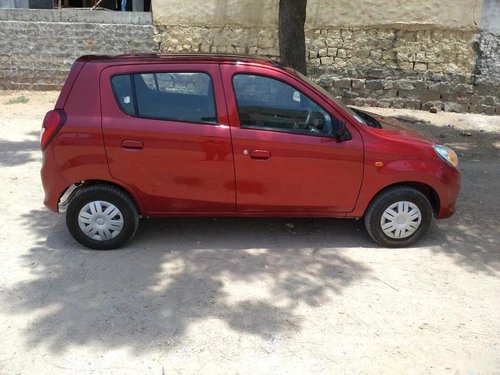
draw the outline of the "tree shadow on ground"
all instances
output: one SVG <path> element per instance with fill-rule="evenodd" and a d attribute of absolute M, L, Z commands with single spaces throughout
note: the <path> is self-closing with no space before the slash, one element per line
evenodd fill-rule
<path fill-rule="evenodd" d="M 0 139 L 0 166 L 16 166 L 34 161 L 35 159 L 33 152 L 39 150 L 39 142 L 34 140 L 16 141 L 11 141 Z"/>
<path fill-rule="evenodd" d="M 500 215 L 500 201 L 497 197 L 500 184 L 500 132 L 490 132 L 471 129 L 470 124 L 451 124 L 445 127 L 436 126 L 427 121 L 423 121 L 411 116 L 397 116 L 396 118 L 410 127 L 433 136 L 437 142 L 453 148 L 459 156 L 460 161 L 459 168 L 462 174 L 461 179 L 461 190 L 456 207 L 456 213 L 451 218 L 437 222 L 431 229 L 428 238 L 432 241 L 438 242 L 441 246 L 432 246 L 433 251 L 443 253 L 453 258 L 456 263 L 471 270 L 492 273 L 500 272 Z"/>
<path fill-rule="evenodd" d="M 38 137 L 40 133 L 35 131 L 32 131 L 24 134 L 28 138 L 21 141 L 13 141 L 0 138 L 0 166 L 17 166 L 31 162 L 37 159 L 36 155 L 34 153 L 40 151 L 40 145 Z"/>
<path fill-rule="evenodd" d="M 483 163 L 471 162 L 463 162 L 460 167 L 462 174 L 462 189 L 457 203 L 456 212 L 452 218 L 440 221 L 431 230 L 430 236 L 437 239 L 443 245 L 436 247 L 431 247 L 433 251 L 443 253 L 453 258 L 457 264 L 475 272 L 479 271 L 491 274 L 497 274 L 500 270 L 500 218 L 498 214 L 500 210 L 500 203 L 498 199 L 498 188 L 500 184 L 500 163 L 496 162 Z"/>
<path fill-rule="evenodd" d="M 398 116 L 393 117 L 406 125 L 419 131 L 422 131 L 434 137 L 438 142 L 446 145 L 454 149 L 462 160 L 483 160 L 500 159 L 500 129 L 496 132 L 485 131 L 473 128 L 473 124 L 466 124 L 462 122 L 451 123 L 446 126 L 437 126 L 428 121 L 423 121 L 412 116 Z"/>
<path fill-rule="evenodd" d="M 180 219 L 144 220 L 137 236 L 125 249 L 105 252 L 87 250 L 76 244 L 66 230 L 63 218 L 41 210 L 33 210 L 24 216 L 25 225 L 32 229 L 39 239 L 36 245 L 23 257 L 24 265 L 30 268 L 34 278 L 16 285 L 4 295 L 8 299 L 1 302 L 15 314 L 33 312 L 40 313 L 26 333 L 30 346 L 46 344 L 56 353 L 72 345 L 97 344 L 108 349 L 126 346 L 140 353 L 154 344 L 168 350 L 176 346 L 193 322 L 215 318 L 235 331 L 259 336 L 267 340 L 277 334 L 300 331 L 304 317 L 296 314 L 297 306 L 306 305 L 312 308 L 320 306 L 352 284 L 370 276 L 370 269 L 344 255 L 341 248 L 355 246 L 373 246 L 357 222 L 341 220 L 294 220 L 295 228 L 291 229 L 288 220 L 244 219 Z"/>

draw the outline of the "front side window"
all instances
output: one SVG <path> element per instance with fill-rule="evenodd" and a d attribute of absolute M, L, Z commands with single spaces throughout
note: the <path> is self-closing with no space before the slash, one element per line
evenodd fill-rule
<path fill-rule="evenodd" d="M 346 105 L 341 101 L 335 100 L 331 93 L 321 86 L 301 73 L 290 67 L 285 67 L 288 71 L 296 75 L 300 78 L 307 83 L 312 86 L 321 93 L 340 106 L 349 113 L 355 118 L 357 122 L 361 124 L 370 126 L 361 115 L 351 108 Z"/>
<path fill-rule="evenodd" d="M 139 117 L 198 123 L 217 123 L 217 118 L 214 99 L 212 80 L 208 74 L 195 72 L 170 72 L 168 73 L 147 73 L 113 76 L 112 81 L 113 89 L 121 109 L 127 114 Z"/>
<path fill-rule="evenodd" d="M 241 127 L 246 128 L 280 131 L 302 134 L 327 136 L 332 134 L 332 120 L 330 115 L 317 104 L 291 86 L 281 81 L 264 76 L 245 74 L 236 74 L 233 78 L 233 86 L 237 101 Z"/>

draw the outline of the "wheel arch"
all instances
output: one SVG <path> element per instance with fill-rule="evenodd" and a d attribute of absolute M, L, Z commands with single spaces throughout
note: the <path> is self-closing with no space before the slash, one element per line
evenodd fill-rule
<path fill-rule="evenodd" d="M 406 181 L 402 182 L 399 182 L 386 186 L 373 195 L 365 209 L 365 212 L 375 199 L 381 194 L 386 191 L 395 187 L 405 186 L 406 187 L 411 187 L 425 195 L 431 205 L 433 212 L 434 216 L 438 215 L 440 208 L 440 199 L 438 194 L 435 189 L 431 186 L 427 184 L 421 182 L 411 181 Z"/>
<path fill-rule="evenodd" d="M 120 190 L 129 196 L 137 209 L 140 215 L 144 214 L 143 207 L 138 197 L 134 194 L 130 188 L 119 183 L 115 182 L 97 179 L 87 179 L 80 181 L 76 182 L 68 186 L 63 192 L 59 200 L 59 205 L 63 207 L 67 206 L 73 197 L 76 192 L 80 189 L 87 186 L 96 185 L 105 185 L 112 186 Z"/>

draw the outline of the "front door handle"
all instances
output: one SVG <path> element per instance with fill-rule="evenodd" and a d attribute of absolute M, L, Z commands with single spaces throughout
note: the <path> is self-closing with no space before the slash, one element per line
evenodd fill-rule
<path fill-rule="evenodd" d="M 121 144 L 122 148 L 127 149 L 139 150 L 143 148 L 143 142 L 139 140 L 135 140 L 127 139 L 126 140 L 122 140 Z"/>
<path fill-rule="evenodd" d="M 253 159 L 265 160 L 270 158 L 271 154 L 269 151 L 265 150 L 253 150 L 252 152 L 251 150 L 250 157 Z"/>

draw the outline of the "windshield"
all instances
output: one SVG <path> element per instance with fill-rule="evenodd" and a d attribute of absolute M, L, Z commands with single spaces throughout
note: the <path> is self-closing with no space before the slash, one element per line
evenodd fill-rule
<path fill-rule="evenodd" d="M 344 109 L 354 118 L 361 124 L 367 125 L 365 121 L 356 113 L 350 108 L 340 101 L 335 100 L 332 95 L 332 94 L 322 87 L 301 73 L 294 69 L 290 67 L 286 67 L 287 70 L 293 73 L 312 86 Z"/>

